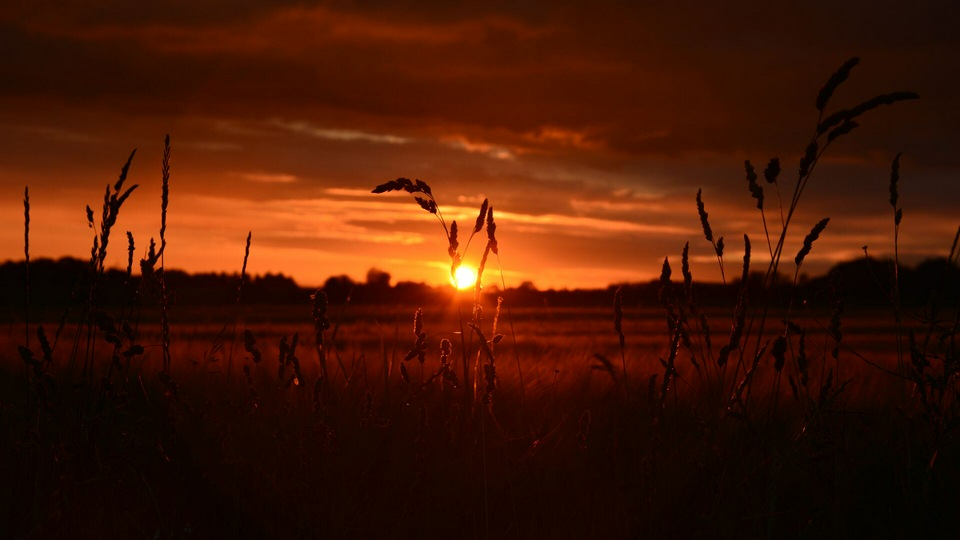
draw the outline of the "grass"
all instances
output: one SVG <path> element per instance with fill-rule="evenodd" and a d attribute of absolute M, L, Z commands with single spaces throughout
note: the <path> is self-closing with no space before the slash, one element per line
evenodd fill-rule
<path fill-rule="evenodd" d="M 787 241 L 796 209 L 824 151 L 855 128 L 857 118 L 876 107 L 915 97 L 905 92 L 885 94 L 827 115 L 833 92 L 857 64 L 851 59 L 832 76 L 816 98 L 817 121 L 793 182 L 787 182 L 776 157 L 764 168 L 765 187 L 749 161 L 744 174 L 766 232 L 761 249 L 745 235 L 739 282 L 731 279 L 722 236 L 714 236 L 707 210 L 710 194 L 700 191 L 694 198 L 706 239 L 716 254 L 720 276 L 740 288 L 734 305 L 720 309 L 700 307 L 688 262 L 689 244 L 681 249 L 679 281 L 668 258 L 662 265 L 660 309 L 639 311 L 624 304 L 621 289 L 612 294 L 608 312 L 510 310 L 510 297 L 490 298 L 479 289 L 455 295 L 450 306 L 419 306 L 400 313 L 329 305 L 322 289 L 303 305 L 298 325 L 260 325 L 244 315 L 242 276 L 232 314 L 224 324 L 178 326 L 164 277 L 165 226 L 169 194 L 169 138 L 164 145 L 160 246 L 151 238 L 138 280 L 133 275 L 134 238 L 128 234 L 127 302 L 117 311 L 101 306 L 99 285 L 110 236 L 124 202 L 137 186 L 122 190 L 132 154 L 115 185 L 107 186 L 100 223 L 87 207 L 94 238 L 87 278 L 63 304 L 83 313 L 75 325 L 65 312 L 52 334 L 24 305 L 25 335 L 8 335 L 6 350 L 19 349 L 4 365 L 0 390 L 0 509 L 0 536 L 9 538 L 82 537 L 613 537 L 956 537 L 960 486 L 957 306 L 942 306 L 936 296 L 918 313 L 900 306 L 896 277 L 887 289 L 889 319 L 881 325 L 875 311 L 856 315 L 835 286 L 832 310 L 811 312 L 795 295 L 773 295 L 775 278 L 793 263 L 795 291 L 801 266 L 821 235 L 831 234 L 824 217 L 797 247 Z M 406 191 L 423 210 L 438 216 L 454 274 L 476 235 L 486 232 L 479 270 L 499 254 L 492 206 L 485 200 L 464 243 L 460 226 L 447 220 L 427 183 L 400 179 L 377 186 L 374 192 Z M 895 244 L 902 218 L 897 191 L 899 156 L 893 160 L 890 185 Z M 758 287 L 749 277 L 754 248 L 772 255 Z M 29 270 L 29 196 L 25 191 L 25 258 Z M 777 201 L 777 216 L 767 219 L 767 200 Z M 878 341 L 859 324 L 893 337 Z M 252 252 L 248 234 L 241 277 Z M 948 260 L 956 265 L 956 239 Z M 512 352 L 517 370 L 505 368 Z"/>

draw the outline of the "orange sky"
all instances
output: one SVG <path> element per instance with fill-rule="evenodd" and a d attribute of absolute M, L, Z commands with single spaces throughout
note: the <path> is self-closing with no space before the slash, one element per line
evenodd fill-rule
<path fill-rule="evenodd" d="M 129 179 L 141 185 L 121 212 L 117 231 L 132 230 L 140 251 L 158 231 L 162 140 L 169 132 L 174 146 L 166 266 L 198 271 L 239 271 L 247 230 L 253 230 L 251 272 L 283 272 L 310 286 L 341 273 L 362 280 L 368 268 L 379 267 L 397 279 L 443 283 L 449 267 L 443 231 L 410 197 L 369 194 L 373 186 L 401 176 L 429 181 L 446 217 L 472 222 L 482 199 L 489 198 L 497 217 L 503 275 L 509 287 L 527 279 L 544 287 L 596 286 L 657 276 L 663 256 L 678 261 L 684 242 L 690 241 L 695 279 L 719 280 L 711 249 L 701 235 L 694 197 L 701 187 L 714 230 L 727 238 L 729 274 L 738 275 L 742 233 L 752 236 L 759 265 L 763 231 L 744 179 L 742 160 L 751 159 L 760 170 L 773 155 L 782 158 L 786 185 L 792 189 L 798 158 L 816 122 L 815 95 L 830 73 L 851 55 L 864 59 L 830 105 L 846 108 L 877 93 L 912 89 L 923 99 L 873 111 L 856 131 L 833 147 L 810 184 L 786 252 L 792 257 L 809 228 L 825 216 L 832 220 L 803 267 L 811 273 L 860 254 L 865 243 L 876 256 L 892 252 L 892 216 L 887 189 L 890 161 L 902 150 L 902 256 L 945 255 L 958 225 L 960 149 L 960 5 L 955 2 L 801 2 L 788 9 L 757 1 L 722 7 L 703 2 L 517 2 L 508 7 L 489 2 L 238 2 L 98 0 L 20 3 L 0 12 L 0 205 L 0 259 L 23 258 L 22 199 L 24 185 L 32 190 L 31 257 L 88 256 L 92 237 L 83 213 L 87 203 L 97 209 L 105 184 L 113 182 L 131 149 L 138 148 Z M 111 260 L 121 267 L 125 249 L 116 245 Z M 475 262 L 483 245 L 476 243 L 466 258 Z"/>

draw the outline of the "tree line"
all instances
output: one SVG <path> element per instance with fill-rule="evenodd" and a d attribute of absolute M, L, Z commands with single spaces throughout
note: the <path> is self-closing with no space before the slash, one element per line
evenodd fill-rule
<path fill-rule="evenodd" d="M 28 293 L 30 305 L 53 307 L 85 302 L 94 281 L 98 305 L 127 305 L 141 293 L 139 275 L 127 276 L 125 271 L 109 269 L 92 281 L 89 263 L 75 258 L 63 258 L 58 260 L 40 259 L 29 262 L 29 289 L 24 261 L 0 263 L 0 303 L 9 311 L 26 304 Z M 894 271 L 891 261 L 866 258 L 837 264 L 825 275 L 803 279 L 795 286 L 791 279 L 782 276 L 765 292 L 761 291 L 762 275 L 749 275 L 748 296 L 756 299 L 766 293 L 768 299 L 791 299 L 814 305 L 831 305 L 842 297 L 848 306 L 879 307 L 891 304 Z M 621 287 L 625 307 L 655 307 L 664 284 L 657 279 L 646 282 L 615 284 L 599 289 L 539 289 L 530 281 L 504 290 L 491 285 L 484 290 L 487 300 L 501 296 L 514 307 L 557 307 L 606 306 L 611 304 L 614 290 Z M 367 272 L 366 281 L 357 281 L 346 275 L 331 276 L 322 286 L 331 304 L 413 304 L 428 305 L 451 299 L 453 288 L 406 281 L 391 283 L 390 273 L 374 268 Z M 915 266 L 900 266 L 899 271 L 899 298 L 902 306 L 921 306 L 933 301 L 955 308 L 960 298 L 960 268 L 943 258 L 926 260 Z M 165 272 L 166 285 L 175 304 L 193 306 L 229 305 L 237 302 L 241 276 L 236 273 L 188 273 L 168 268 Z M 246 305 L 305 304 L 316 289 L 301 286 L 287 275 L 269 273 L 244 278 L 241 302 Z M 693 282 L 693 293 L 700 306 L 729 306 L 739 293 L 742 284 L 737 280 L 726 284 Z M 675 278 L 670 286 L 683 286 Z"/>

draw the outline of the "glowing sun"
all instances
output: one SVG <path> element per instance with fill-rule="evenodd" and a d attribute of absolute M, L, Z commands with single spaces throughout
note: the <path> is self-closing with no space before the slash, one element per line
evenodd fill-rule
<path fill-rule="evenodd" d="M 453 276 L 451 276 L 451 283 L 458 289 L 467 289 L 475 286 L 477 279 L 477 271 L 475 268 L 465 265 L 460 265 Z"/>

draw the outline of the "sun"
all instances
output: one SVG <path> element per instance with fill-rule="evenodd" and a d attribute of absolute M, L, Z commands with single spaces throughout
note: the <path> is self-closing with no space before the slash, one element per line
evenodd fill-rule
<path fill-rule="evenodd" d="M 477 279 L 477 270 L 470 266 L 466 265 L 462 265 L 457 268 L 454 276 L 451 276 L 451 282 L 456 288 L 461 290 L 471 288 L 475 286 Z"/>

